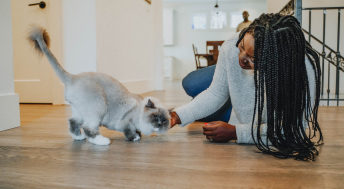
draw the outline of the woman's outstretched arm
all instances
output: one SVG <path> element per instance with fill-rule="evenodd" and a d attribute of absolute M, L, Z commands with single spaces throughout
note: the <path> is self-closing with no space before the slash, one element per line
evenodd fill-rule
<path fill-rule="evenodd" d="M 226 41 L 222 46 L 218 60 L 213 80 L 209 88 L 201 93 L 197 96 L 189 103 L 176 109 L 175 111 L 180 120 L 182 127 L 194 121 L 205 117 L 213 113 L 217 110 L 229 99 L 229 95 L 226 64 L 228 64 L 227 60 L 231 60 L 227 56 L 226 47 L 228 44 Z"/>

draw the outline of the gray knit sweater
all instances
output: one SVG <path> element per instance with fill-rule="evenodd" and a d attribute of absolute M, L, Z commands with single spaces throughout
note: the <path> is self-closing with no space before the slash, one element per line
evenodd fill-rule
<path fill-rule="evenodd" d="M 176 108 L 176 112 L 180 118 L 182 125 L 183 126 L 210 115 L 219 109 L 227 100 L 230 96 L 232 104 L 232 113 L 229 123 L 236 126 L 237 143 L 254 143 L 251 133 L 251 129 L 255 96 L 254 75 L 253 70 L 245 70 L 240 67 L 238 57 L 239 50 L 235 45 L 238 39 L 237 35 L 223 43 L 221 48 L 213 80 L 209 88 L 201 93 L 189 103 L 183 106 Z M 313 102 L 315 94 L 315 78 L 314 71 L 308 59 L 306 59 L 306 66 L 310 89 L 311 97 L 311 101 Z M 262 140 L 266 135 L 266 108 L 264 108 L 263 116 L 263 125 L 261 126 Z"/>

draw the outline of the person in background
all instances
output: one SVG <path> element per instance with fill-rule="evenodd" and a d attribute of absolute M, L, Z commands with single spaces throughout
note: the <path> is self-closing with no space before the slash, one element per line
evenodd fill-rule
<path fill-rule="evenodd" d="M 245 28 L 247 28 L 252 22 L 248 19 L 249 15 L 250 14 L 246 11 L 243 11 L 242 15 L 244 20 L 244 21 L 239 24 L 236 29 L 236 32 L 239 32 Z"/>

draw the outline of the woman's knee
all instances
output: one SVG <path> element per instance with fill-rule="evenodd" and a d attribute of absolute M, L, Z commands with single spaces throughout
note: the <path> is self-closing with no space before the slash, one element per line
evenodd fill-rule
<path fill-rule="evenodd" d="M 212 81 L 213 76 L 214 74 L 215 66 L 211 66 L 209 67 L 194 71 L 188 74 L 182 81 L 182 85 L 185 91 L 189 96 L 194 97 L 209 87 Z"/>

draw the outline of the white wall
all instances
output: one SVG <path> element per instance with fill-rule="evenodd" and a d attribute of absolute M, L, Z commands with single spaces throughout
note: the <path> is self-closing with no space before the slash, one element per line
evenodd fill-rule
<path fill-rule="evenodd" d="M 154 57 L 153 65 L 154 63 L 154 76 L 153 81 L 154 86 L 153 90 L 162 90 L 164 89 L 163 82 L 163 76 L 164 78 L 163 69 L 164 69 L 163 64 L 164 53 L 163 50 L 163 20 L 163 4 L 162 0 L 155 0 L 152 5 L 153 13 L 153 36 L 154 40 L 153 47 L 153 52 L 152 56 Z M 146 90 L 147 91 L 150 89 Z"/>
<path fill-rule="evenodd" d="M 267 0 L 267 12 L 270 13 L 277 13 L 291 0 Z"/>
<path fill-rule="evenodd" d="M 161 0 L 153 0 L 151 6 L 143 0 L 118 1 L 108 0 L 96 0 L 96 7 L 97 49 L 97 71 L 111 75 L 123 83 L 131 92 L 140 93 L 162 88 L 161 78 L 162 70 L 162 7 Z"/>
<path fill-rule="evenodd" d="M 0 0 L 0 23 L 1 27 L 0 34 L 0 87 L 0 131 L 16 127 L 20 125 L 19 108 L 19 100 L 18 96 L 14 92 L 13 60 L 12 37 L 11 9 L 11 0 Z"/>
<path fill-rule="evenodd" d="M 62 14 L 63 18 L 63 45 L 64 65 L 67 70 L 72 73 L 91 72 L 96 72 L 96 51 L 96 5 L 95 0 L 63 0 L 63 10 Z"/>
<path fill-rule="evenodd" d="M 164 2 L 164 8 L 170 8 L 174 9 L 174 45 L 164 47 L 164 52 L 165 56 L 173 57 L 174 71 L 173 69 L 175 79 L 181 79 L 190 72 L 196 69 L 194 57 L 192 48 L 192 44 L 195 44 L 199 53 L 205 53 L 206 49 L 206 41 L 213 40 L 227 40 L 236 33 L 234 28 L 229 28 L 221 30 L 192 30 L 192 15 L 196 13 L 210 13 L 213 5 L 208 3 L 184 3 L 180 2 L 178 3 Z M 246 1 L 233 1 L 225 3 L 223 2 L 219 4 L 222 11 L 226 11 L 227 15 L 228 25 L 230 25 L 230 12 L 236 12 L 240 13 L 244 10 L 247 10 L 250 14 L 249 20 L 252 20 L 260 15 L 261 13 L 266 12 L 266 0 L 261 0 L 257 1 L 253 0 L 248 0 Z"/>

